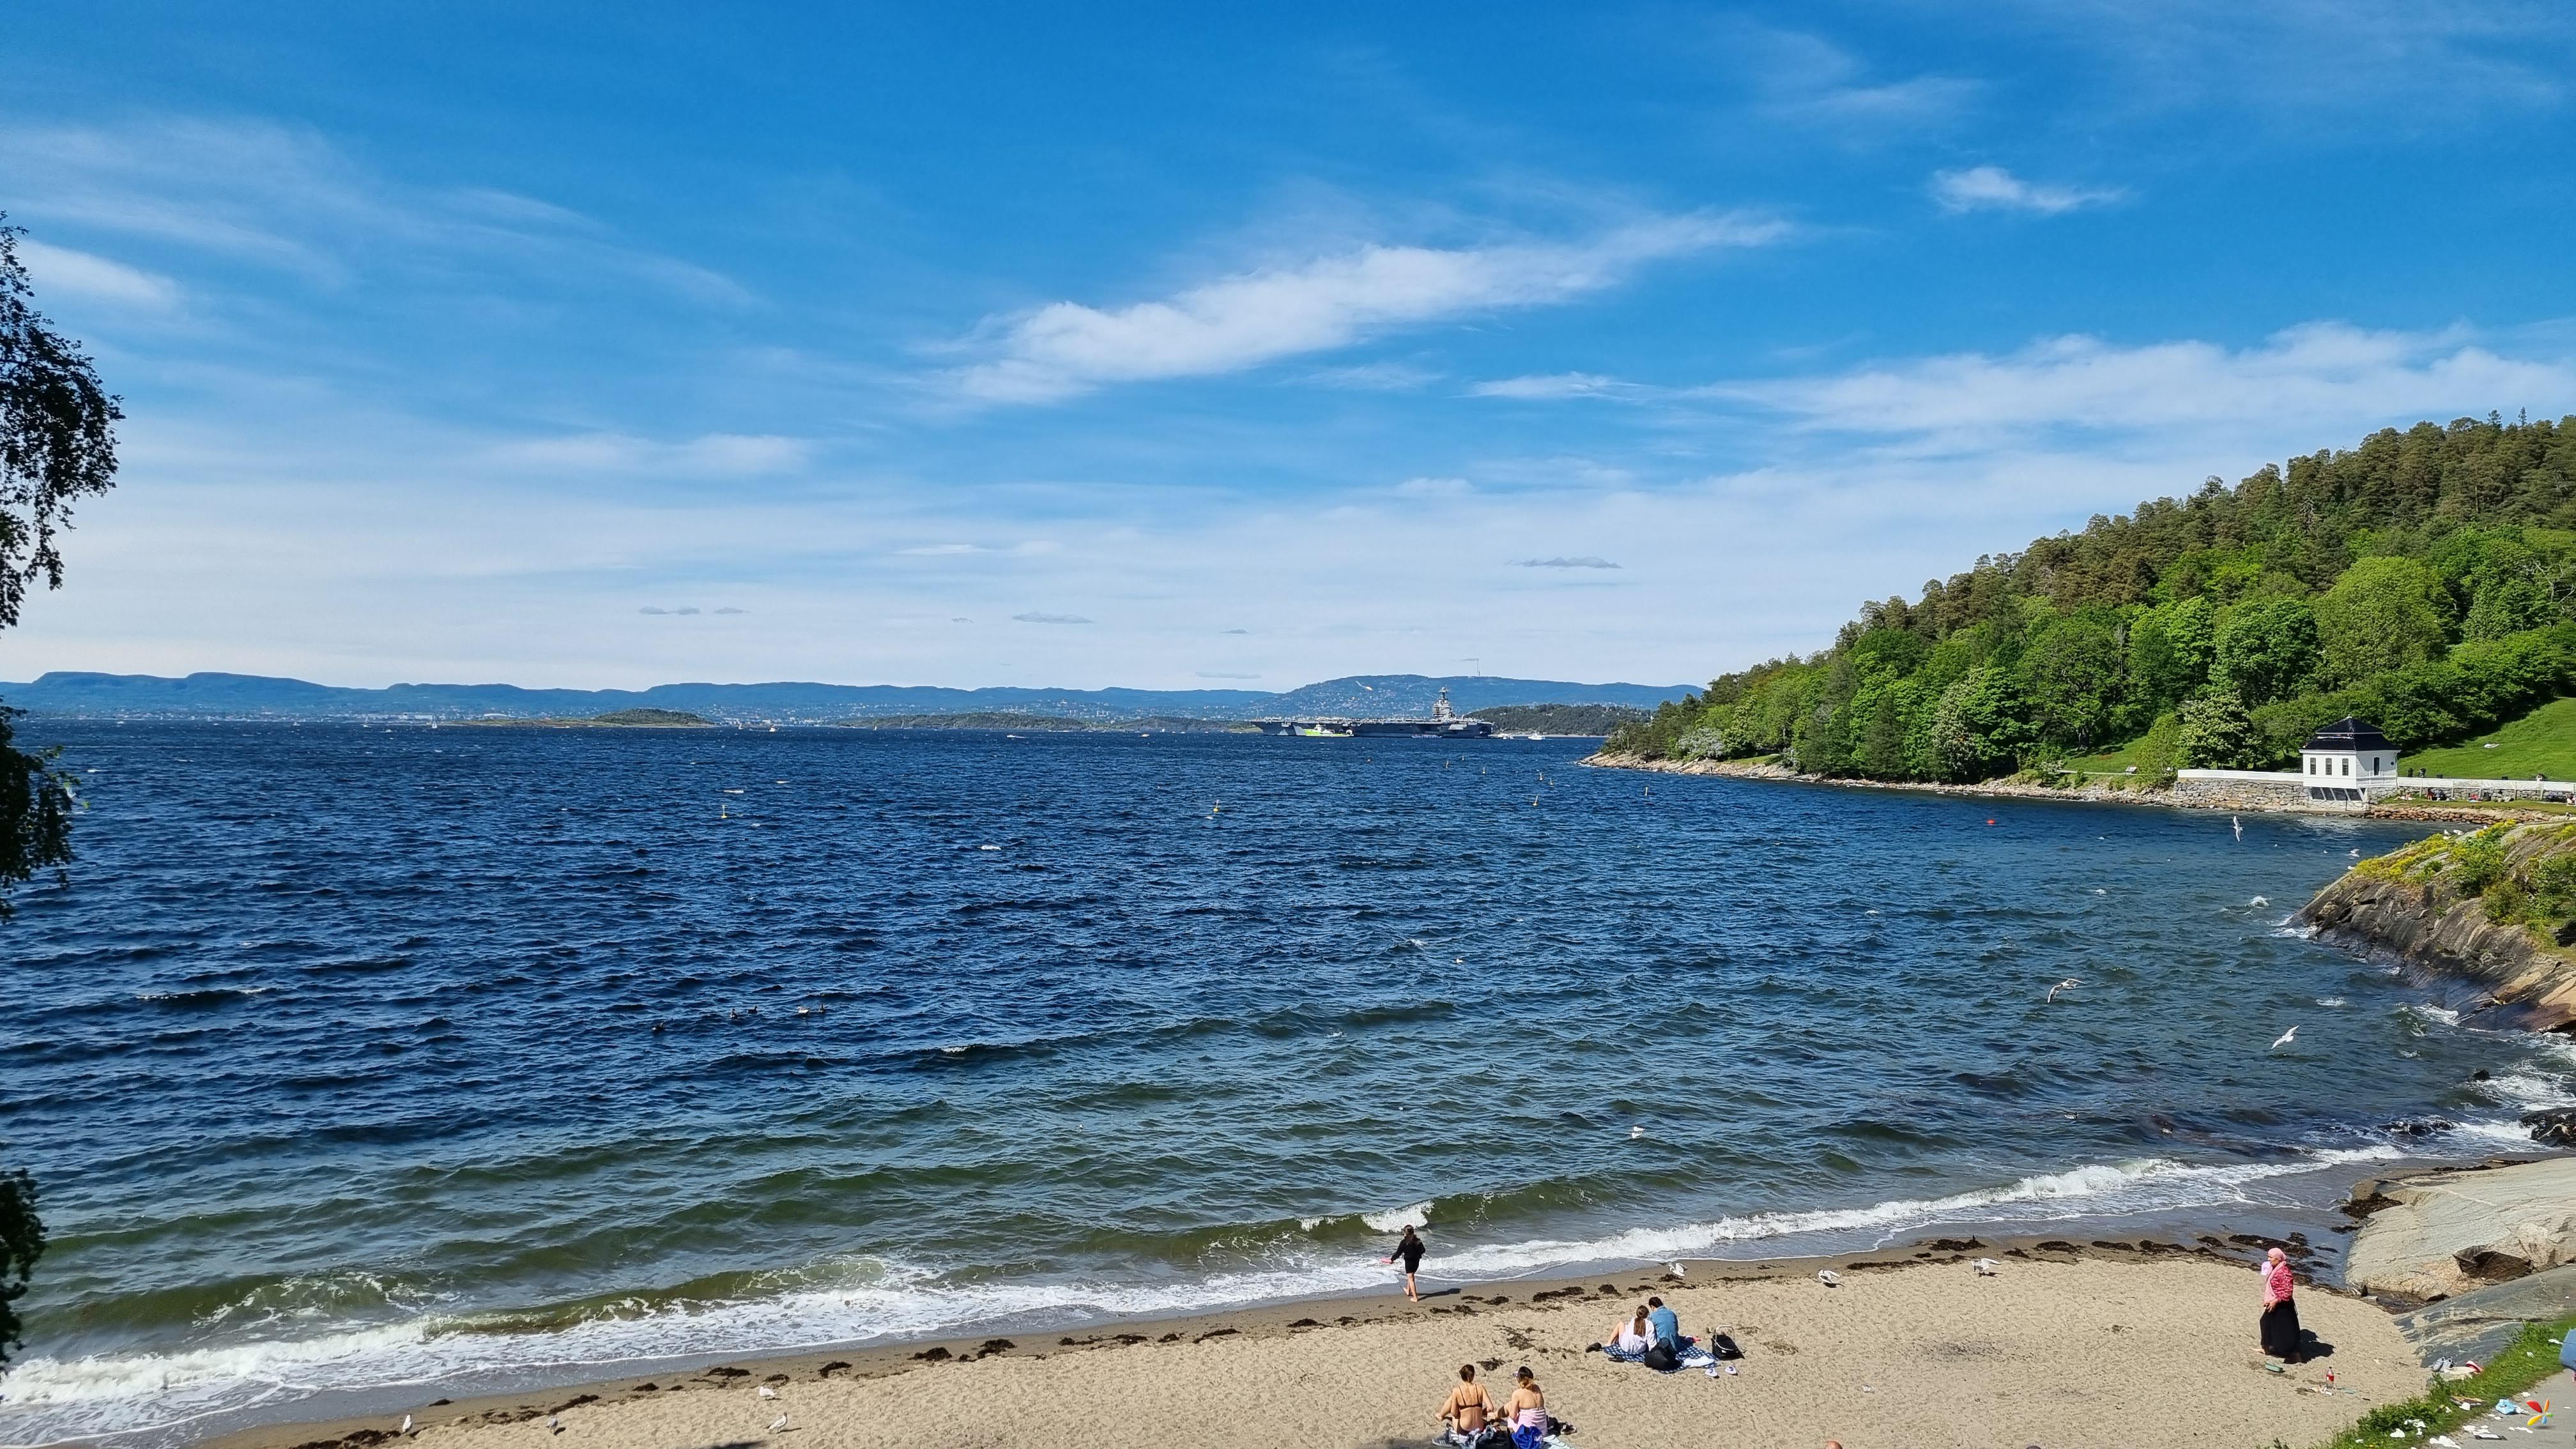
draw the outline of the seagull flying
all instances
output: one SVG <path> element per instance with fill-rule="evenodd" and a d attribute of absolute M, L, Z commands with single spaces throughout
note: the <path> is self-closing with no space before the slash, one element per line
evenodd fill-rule
<path fill-rule="evenodd" d="M 2270 1049 L 2276 1051 L 2284 1046 L 2292 1044 L 2298 1027 L 2294 1026 L 2286 1031 L 2272 1043 Z"/>
<path fill-rule="evenodd" d="M 2242 824 L 2240 818 L 2231 815 L 2231 823 L 2236 839 L 2241 840 L 2242 836 Z"/>
<path fill-rule="evenodd" d="M 2063 980 L 2050 988 L 2047 998 L 2048 1002 L 2053 1002 L 2057 994 L 2061 991 L 2070 991 L 2077 988 L 2082 984 L 2079 979 L 2070 977 Z"/>

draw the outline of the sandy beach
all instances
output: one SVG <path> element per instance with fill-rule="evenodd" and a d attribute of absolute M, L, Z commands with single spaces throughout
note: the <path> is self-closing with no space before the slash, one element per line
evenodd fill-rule
<path fill-rule="evenodd" d="M 1445 1289 L 1414 1307 L 1397 1298 L 1345 1299 L 1101 1331 L 731 1364 L 675 1376 L 638 1376 L 537 1396 L 420 1409 L 416 1439 L 440 1449 L 709 1449 L 841 1449 L 1066 1446 L 1383 1446 L 1425 1444 L 1461 1362 L 1503 1382 L 1523 1363 L 1533 1367 L 1578 1446 L 1737 1444 L 1899 1449 L 2010 1445 L 2078 1449 L 2319 1443 L 2373 1405 L 2418 1391 L 2424 1373 L 2382 1308 L 2312 1288 L 2301 1293 L 2302 1319 L 2333 1354 L 2281 1375 L 2264 1371 L 2253 1349 L 2257 1286 L 2247 1267 L 2174 1248 L 2165 1253 L 2022 1251 L 1990 1278 L 1973 1274 L 1962 1251 L 1920 1250 L 1910 1260 L 1845 1267 L 1839 1288 L 1818 1283 L 1810 1265 L 1691 1264 L 1684 1279 L 1638 1272 L 1580 1282 Z M 1691 1333 L 1724 1327 L 1747 1351 L 1736 1375 L 1656 1374 L 1585 1351 L 1647 1292 L 1662 1293 Z M 228 1449 L 382 1441 L 399 1415 L 323 1426 L 278 1425 L 221 1440 Z"/>

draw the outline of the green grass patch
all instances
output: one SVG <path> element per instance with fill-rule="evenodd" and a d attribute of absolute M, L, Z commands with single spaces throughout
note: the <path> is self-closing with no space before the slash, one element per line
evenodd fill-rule
<path fill-rule="evenodd" d="M 2403 756 L 2401 764 L 2407 770 L 2457 778 L 2497 778 L 2529 780 L 2535 773 L 2560 781 L 2576 780 L 2576 697 L 2552 701 L 2487 735 L 2461 745 Z"/>
<path fill-rule="evenodd" d="M 2551 1376 L 2559 1367 L 2559 1339 L 2576 1326 L 2576 1317 L 2545 1324 L 2527 1323 L 2518 1339 L 2471 1377 L 2450 1383 L 2435 1378 L 2418 1398 L 2374 1407 L 2324 1449 L 2386 1449 L 2392 1430 L 2403 1430 L 2408 1443 L 2422 1442 L 2410 1421 L 2422 1421 L 2421 1436 L 2445 1433 L 2483 1415 L 2493 1425 L 2521 1421 L 2492 1418 L 2490 1412 L 2495 1400 L 2518 1395 Z M 2560 1414 L 2576 1413 L 2576 1404 L 2554 1406 Z M 2463 1408 L 2454 1399 L 2470 1399 L 2478 1405 L 2475 1409 Z M 2271 1449 L 2288 1449 L 2277 1439 Z"/>

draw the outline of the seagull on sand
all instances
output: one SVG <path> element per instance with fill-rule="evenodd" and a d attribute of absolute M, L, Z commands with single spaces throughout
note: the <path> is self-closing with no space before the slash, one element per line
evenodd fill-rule
<path fill-rule="evenodd" d="M 758 1397 L 767 1400 L 773 1400 L 779 1397 L 777 1390 L 771 1385 L 764 1383 L 758 1387 Z"/>
<path fill-rule="evenodd" d="M 1971 1262 L 1972 1271 L 1978 1276 L 1995 1276 L 2000 1265 L 1996 1259 L 1981 1257 Z"/>
<path fill-rule="evenodd" d="M 2276 1051 L 2285 1046 L 2293 1043 L 2298 1027 L 2294 1026 L 2286 1031 L 2271 1044 L 2270 1050 Z"/>
<path fill-rule="evenodd" d="M 1837 1273 L 1831 1270 L 1819 1270 L 1816 1276 L 1818 1281 L 1824 1286 L 1831 1288 L 1839 1287 L 1841 1281 Z"/>
<path fill-rule="evenodd" d="M 563 1431 L 559 1414 L 550 1415 L 547 1422 L 550 1432 L 558 1435 Z"/>
<path fill-rule="evenodd" d="M 2063 980 L 2050 988 L 2046 999 L 2052 1004 L 2059 991 L 2070 991 L 2083 985 L 2079 979 L 2070 977 Z"/>
<path fill-rule="evenodd" d="M 409 1435 L 413 1429 L 413 1417 L 406 1413 L 397 1432 L 401 1435 Z"/>
<path fill-rule="evenodd" d="M 787 1415 L 783 1413 L 769 1425 L 769 1432 L 775 1433 L 784 1430 L 787 1426 L 789 1421 Z"/>

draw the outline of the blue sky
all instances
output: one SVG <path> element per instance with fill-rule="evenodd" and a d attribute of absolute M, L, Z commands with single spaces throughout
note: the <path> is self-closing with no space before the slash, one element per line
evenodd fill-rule
<path fill-rule="evenodd" d="M 1825 641 L 1854 607 L 2085 518 L 2424 416 L 2576 412 L 2576 11 L 2561 3 L 1889 3 L 1786 6 L 825 7 L 97 4 L 22 9 L 0 54 L 0 192 L 48 312 L 87 342 L 130 411 L 122 485 L 81 513 L 69 583 L 0 641 L 0 679 L 56 668 L 253 671 L 364 685 L 426 679 L 620 687 L 683 679 L 1282 688 L 1340 673 L 1409 671 L 1678 682 Z"/>

